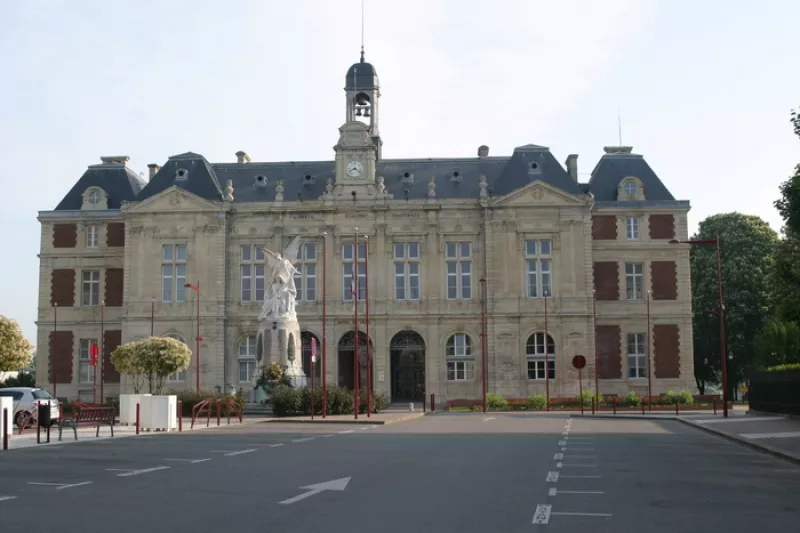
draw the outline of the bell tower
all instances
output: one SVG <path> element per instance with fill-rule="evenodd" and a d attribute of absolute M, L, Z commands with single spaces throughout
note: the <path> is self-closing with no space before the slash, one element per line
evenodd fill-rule
<path fill-rule="evenodd" d="M 379 104 L 380 92 L 378 76 L 374 66 L 365 61 L 364 49 L 362 45 L 360 60 L 349 68 L 346 77 L 345 87 L 346 99 L 346 123 L 357 121 L 368 126 L 369 135 L 377 150 L 376 154 L 377 160 L 381 158 L 382 141 L 379 132 Z"/>

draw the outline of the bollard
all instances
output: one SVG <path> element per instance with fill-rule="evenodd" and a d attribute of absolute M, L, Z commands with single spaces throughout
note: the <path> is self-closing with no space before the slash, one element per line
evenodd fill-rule
<path fill-rule="evenodd" d="M 432 393 L 430 395 L 430 410 L 431 412 L 435 412 L 435 395 L 436 394 Z"/>
<path fill-rule="evenodd" d="M 177 404 L 177 411 L 178 431 L 182 433 L 182 417 L 183 419 L 182 411 L 183 413 L 182 406 L 182 401 L 178 401 Z"/>
<path fill-rule="evenodd" d="M 221 402 L 219 400 L 216 402 L 216 406 L 217 424 L 219 427 L 221 424 Z"/>
<path fill-rule="evenodd" d="M 414 402 L 410 402 L 409 405 L 409 411 L 412 412 L 414 411 Z"/>
<path fill-rule="evenodd" d="M 591 401 L 592 416 L 593 415 L 595 414 L 596 398 L 593 397 Z"/>
<path fill-rule="evenodd" d="M 675 406 L 675 412 L 676 416 L 679 415 L 679 403 L 676 403 Z"/>
<path fill-rule="evenodd" d="M 617 401 L 616 397 L 614 397 L 612 398 L 612 402 L 613 414 L 615 415 L 617 412 Z"/>
<path fill-rule="evenodd" d="M 426 412 L 427 410 L 427 402 L 424 397 L 424 393 L 423 396 L 423 412 Z"/>
<path fill-rule="evenodd" d="M 645 413 L 645 403 L 643 399 L 641 405 L 642 415 L 646 414 Z"/>
<path fill-rule="evenodd" d="M 3 409 L 2 417 L 3 421 L 2 450 L 8 450 L 9 443 L 8 428 L 8 422 L 9 424 L 8 415 L 8 409 Z"/>
<path fill-rule="evenodd" d="M 716 399 L 712 399 L 713 413 L 715 415 L 717 415 L 717 406 Z"/>
<path fill-rule="evenodd" d="M 136 435 L 140 435 L 140 403 L 136 403 Z"/>

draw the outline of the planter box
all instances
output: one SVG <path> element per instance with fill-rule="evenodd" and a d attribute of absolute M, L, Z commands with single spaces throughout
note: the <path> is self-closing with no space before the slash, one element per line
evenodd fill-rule
<path fill-rule="evenodd" d="M 177 396 L 173 395 L 167 396 L 155 396 L 147 395 L 142 398 L 140 414 L 140 423 L 142 429 L 157 430 L 164 430 L 169 431 L 177 428 Z"/>
<path fill-rule="evenodd" d="M 120 425 L 135 425 L 136 421 L 136 407 L 137 403 L 141 404 L 144 397 L 153 396 L 150 394 L 121 394 L 119 398 L 120 399 L 119 410 L 119 421 Z"/>
<path fill-rule="evenodd" d="M 0 451 L 2 451 L 2 438 L 6 430 L 10 438 L 13 431 L 14 423 L 14 400 L 10 397 L 0 396 Z M 3 422 L 3 411 L 7 410 L 7 418 L 8 428 L 4 427 Z"/>

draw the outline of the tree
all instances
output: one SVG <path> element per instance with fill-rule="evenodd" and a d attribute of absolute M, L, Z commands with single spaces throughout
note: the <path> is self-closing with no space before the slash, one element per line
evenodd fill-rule
<path fill-rule="evenodd" d="M 31 361 L 33 357 L 33 347 L 30 342 L 26 339 L 18 323 L 14 320 L 0 314 L 0 372 L 11 371 L 19 371 L 28 365 Z"/>
<path fill-rule="evenodd" d="M 164 382 L 168 375 L 188 369 L 192 353 L 188 346 L 179 340 L 165 337 L 151 337 L 145 340 L 129 342 L 117 348 L 112 355 L 112 362 L 117 370 L 132 376 L 138 376 L 138 379 L 146 378 L 149 384 L 149 392 L 155 394 L 161 394 Z"/>
<path fill-rule="evenodd" d="M 755 336 L 760 332 L 769 313 L 769 275 L 773 252 L 778 241 L 777 235 L 762 218 L 734 212 L 710 216 L 701 222 L 693 240 L 712 240 L 718 231 L 721 244 L 723 288 L 725 308 L 725 321 L 728 353 L 734 356 L 728 360 L 728 387 L 733 387 L 742 379 L 752 363 Z M 691 280 L 693 296 L 695 363 L 695 376 L 699 386 L 719 374 L 720 367 L 720 341 L 718 331 L 718 291 L 715 246 L 698 245 L 691 248 Z"/>
<path fill-rule="evenodd" d="M 139 364 L 137 357 L 137 348 L 139 341 L 132 341 L 118 347 L 110 354 L 110 360 L 115 369 L 121 374 L 129 376 L 133 385 L 135 395 L 141 392 L 145 380 L 145 374 L 144 370 Z"/>
<path fill-rule="evenodd" d="M 765 325 L 762 331 L 755 339 L 755 364 L 759 368 L 795 363 L 800 363 L 800 323 L 785 321 L 772 317 Z"/>

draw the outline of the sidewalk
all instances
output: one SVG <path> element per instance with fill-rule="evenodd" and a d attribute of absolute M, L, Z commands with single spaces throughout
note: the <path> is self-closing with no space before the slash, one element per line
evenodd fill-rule
<path fill-rule="evenodd" d="M 321 415 L 315 415 L 313 421 L 310 416 L 306 416 L 264 419 L 264 422 L 285 423 L 331 424 L 385 425 L 416 419 L 425 416 L 427 413 L 420 411 L 407 411 L 391 410 L 373 414 L 369 417 L 361 413 L 356 421 L 353 414 L 343 415 L 332 415 L 322 418 Z"/>

